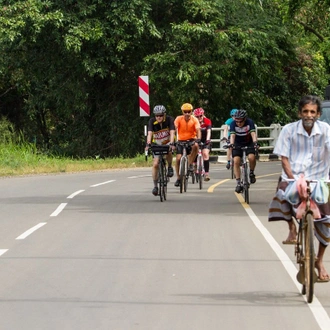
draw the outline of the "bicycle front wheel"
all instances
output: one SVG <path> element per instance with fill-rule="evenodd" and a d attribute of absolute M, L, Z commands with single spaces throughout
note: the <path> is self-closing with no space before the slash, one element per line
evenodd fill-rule
<path fill-rule="evenodd" d="M 188 191 L 187 190 L 189 177 L 189 176 L 188 172 L 185 177 L 184 184 L 184 192 Z"/>
<path fill-rule="evenodd" d="M 203 186 L 203 179 L 202 175 L 204 170 L 203 167 L 203 163 L 202 165 L 203 160 L 202 157 L 199 157 L 197 165 L 198 172 L 197 177 L 198 175 L 199 189 L 201 190 Z"/>
<path fill-rule="evenodd" d="M 247 164 L 245 164 L 243 163 L 241 167 L 241 180 L 243 188 L 242 194 L 243 194 L 245 202 L 248 204 L 249 204 L 249 186 L 248 175 Z"/>
<path fill-rule="evenodd" d="M 314 271 L 315 265 L 315 260 L 314 237 L 314 221 L 313 217 L 311 213 L 307 213 L 305 219 L 305 223 L 303 229 L 305 238 L 304 253 L 304 269 L 305 283 L 305 287 L 307 302 L 310 303 L 313 301 L 314 287 L 314 283 L 316 282 L 315 269 Z"/>
<path fill-rule="evenodd" d="M 163 202 L 163 192 L 164 176 L 164 167 L 162 160 L 160 160 L 159 163 L 158 177 L 159 189 L 158 188 L 159 192 L 160 201 Z"/>
<path fill-rule="evenodd" d="M 187 160 L 187 158 L 186 157 L 182 157 L 180 161 L 180 193 L 182 193 L 186 178 Z"/>

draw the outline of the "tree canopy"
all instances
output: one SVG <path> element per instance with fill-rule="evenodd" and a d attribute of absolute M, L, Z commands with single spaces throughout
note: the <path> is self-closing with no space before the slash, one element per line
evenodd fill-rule
<path fill-rule="evenodd" d="M 181 103 L 190 102 L 196 107 L 203 107 L 215 126 L 220 126 L 227 118 L 231 108 L 245 108 L 258 125 L 267 125 L 273 122 L 285 123 L 295 119 L 297 101 L 304 93 L 322 95 L 329 76 L 329 1 L 321 1 L 263 0 L 258 1 L 240 0 L 89 0 L 40 0 L 0 1 L 0 50 L 3 55 L 0 60 L 0 111 L 27 140 L 35 140 L 39 148 L 54 153 L 78 157 L 97 156 L 133 156 L 143 150 L 143 127 L 147 119 L 139 116 L 137 79 L 139 75 L 148 75 L 150 83 L 150 105 L 164 104 L 169 115 L 179 115 Z"/>

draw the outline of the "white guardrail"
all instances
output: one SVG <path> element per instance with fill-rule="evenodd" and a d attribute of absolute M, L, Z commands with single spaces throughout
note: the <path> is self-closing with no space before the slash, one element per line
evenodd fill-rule
<path fill-rule="evenodd" d="M 259 127 L 255 124 L 258 138 L 258 141 L 261 146 L 259 150 L 268 150 L 272 151 L 275 145 L 282 128 L 281 124 L 272 124 L 267 127 Z M 211 137 L 212 145 L 212 152 L 221 152 L 226 153 L 226 149 L 223 148 L 224 142 L 220 140 L 224 137 L 224 131 L 225 125 L 222 125 L 221 128 L 212 128 L 212 139 Z M 267 131 L 270 133 L 261 135 L 267 135 L 267 137 L 259 137 L 259 131 Z"/>

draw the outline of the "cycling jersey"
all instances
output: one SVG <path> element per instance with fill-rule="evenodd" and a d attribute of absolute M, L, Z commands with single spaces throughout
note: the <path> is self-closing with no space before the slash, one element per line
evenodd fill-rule
<path fill-rule="evenodd" d="M 159 145 L 164 145 L 170 142 L 170 131 L 175 129 L 174 123 L 174 119 L 170 116 L 165 115 L 163 120 L 160 124 L 156 119 L 157 118 L 151 118 L 148 123 L 148 131 L 152 131 L 153 133 L 153 142 Z"/>
<path fill-rule="evenodd" d="M 204 116 L 202 123 L 200 123 L 201 133 L 201 141 L 204 142 L 206 141 L 207 134 L 207 130 L 212 128 L 212 123 L 210 119 L 205 117 Z"/>
<path fill-rule="evenodd" d="M 246 118 L 244 125 L 245 126 L 239 127 L 238 124 L 237 126 L 235 121 L 233 121 L 230 125 L 230 135 L 235 134 L 235 140 L 234 145 L 245 146 L 250 145 L 253 141 L 252 142 L 251 132 L 255 132 L 256 131 L 254 122 L 249 118 Z"/>
<path fill-rule="evenodd" d="M 197 131 L 200 127 L 200 125 L 198 119 L 192 116 L 190 116 L 190 118 L 187 123 L 184 117 L 184 115 L 183 115 L 176 117 L 176 118 L 174 122 L 176 129 L 177 127 L 178 140 L 185 140 L 196 139 L 197 137 Z"/>
<path fill-rule="evenodd" d="M 225 126 L 226 124 L 229 128 L 231 124 L 234 120 L 231 116 L 230 118 L 228 118 L 225 122 Z M 230 135 L 230 130 L 228 130 L 228 139 Z"/>

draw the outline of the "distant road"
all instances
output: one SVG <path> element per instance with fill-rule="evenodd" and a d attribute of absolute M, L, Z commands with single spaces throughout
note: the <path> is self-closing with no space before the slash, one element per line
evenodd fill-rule
<path fill-rule="evenodd" d="M 0 217 L 0 296 L 1 310 L 0 329 L 77 329 L 81 330 L 100 329 L 112 330 L 149 329 L 175 330 L 262 329 L 330 329 L 330 287 L 326 284 L 316 284 L 314 303 L 308 306 L 296 285 L 293 247 L 279 244 L 287 235 L 286 223 L 267 223 L 268 205 L 274 194 L 281 167 L 279 162 L 259 162 L 256 167 L 257 183 L 250 187 L 250 207 L 242 202 L 241 196 L 234 193 L 235 181 L 229 179 L 229 173 L 222 164 L 211 164 L 211 179 L 200 192 L 197 185 L 189 184 L 187 193 L 180 194 L 172 178 L 168 190 L 168 200 L 162 203 L 151 194 L 152 187 L 151 168 L 145 168 L 117 171 L 4 178 L 0 179 L 1 198 Z M 329 251 L 326 257 L 326 266 L 330 272 Z"/>

